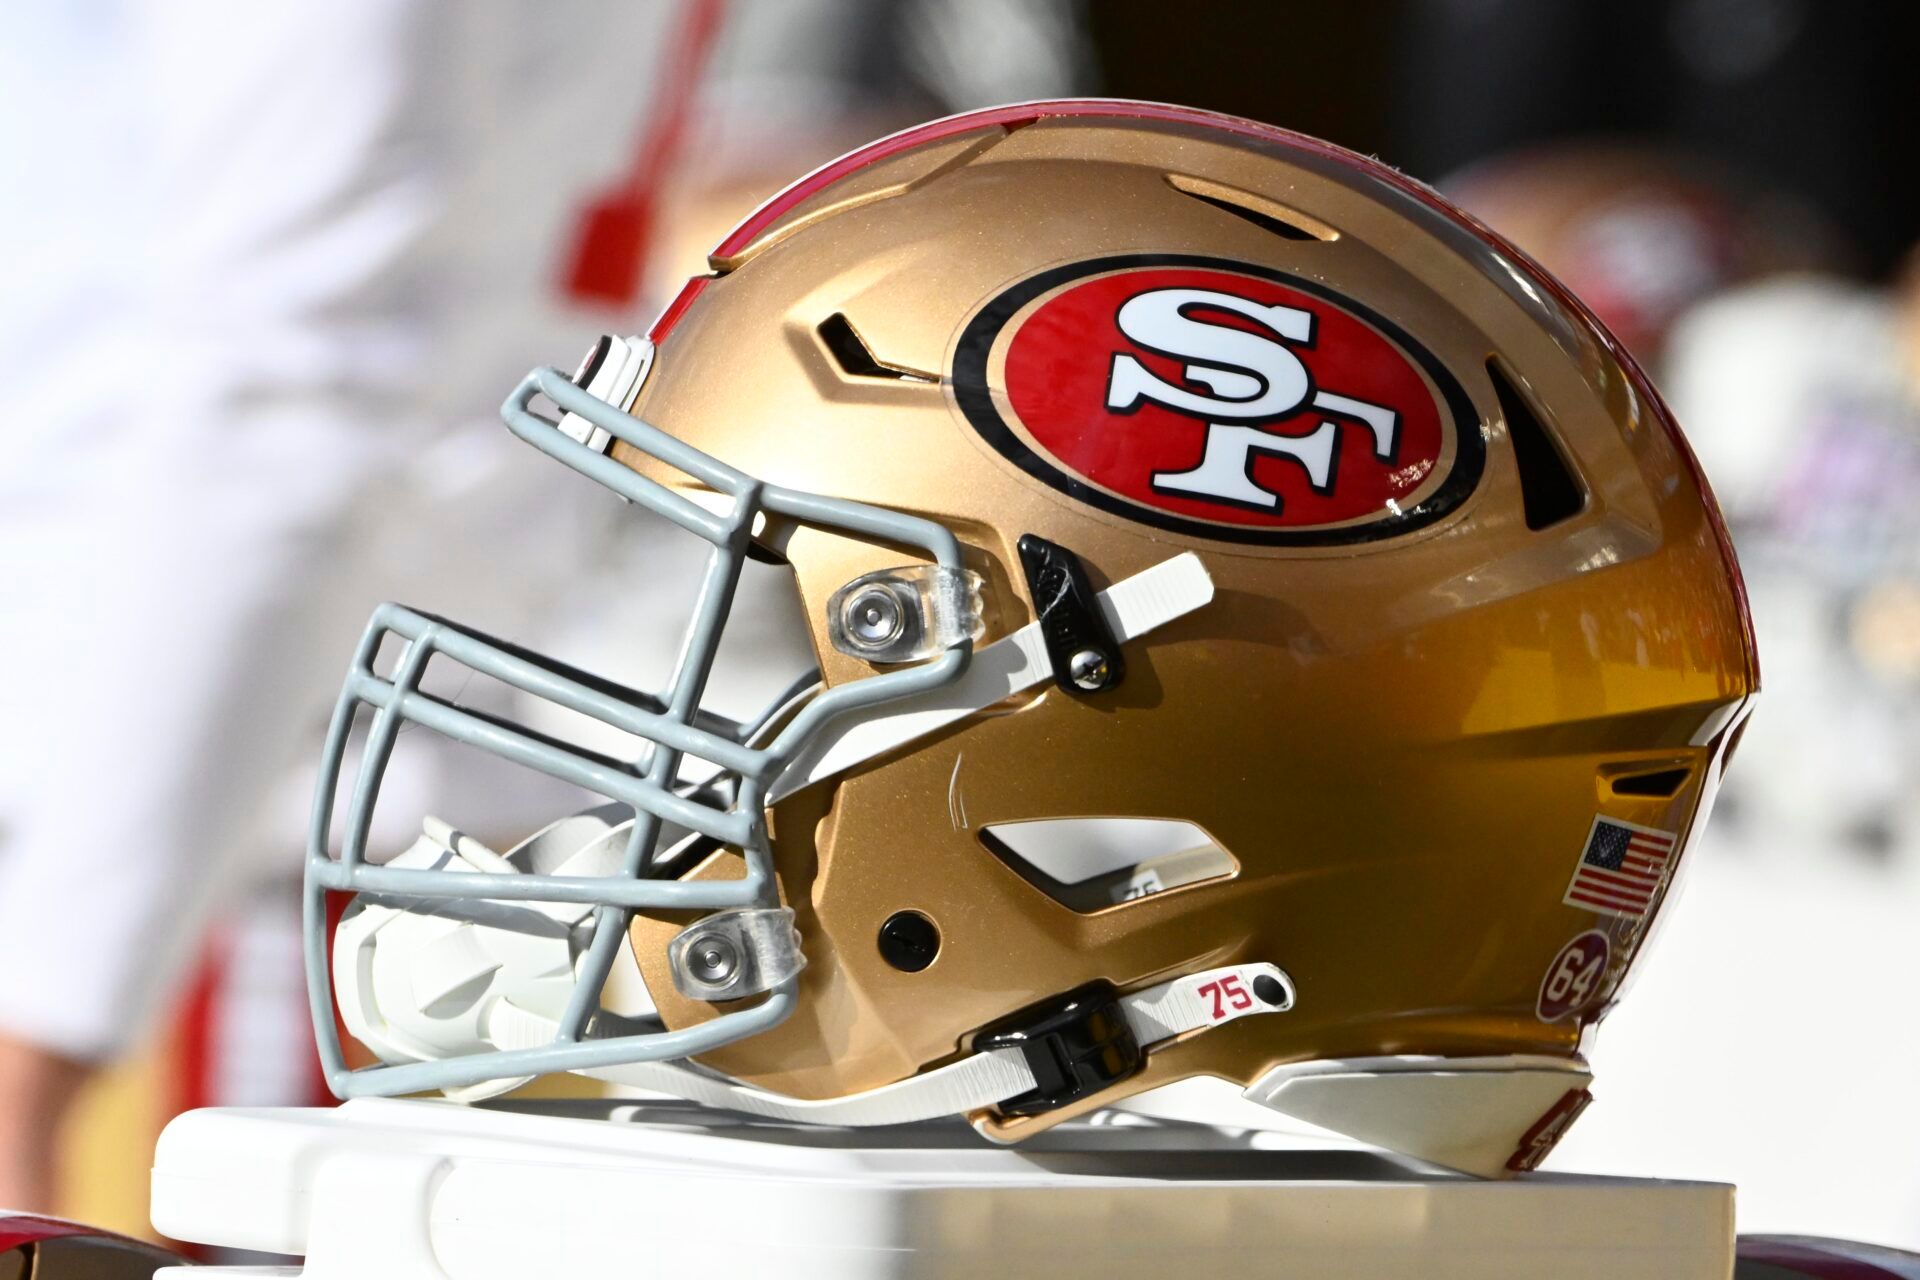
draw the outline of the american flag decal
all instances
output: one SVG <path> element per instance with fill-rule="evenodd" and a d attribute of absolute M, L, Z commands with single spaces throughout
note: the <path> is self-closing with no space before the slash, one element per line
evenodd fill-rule
<path fill-rule="evenodd" d="M 1596 816 L 1577 870 L 1563 899 L 1564 903 L 1599 913 L 1638 920 L 1646 916 L 1669 869 L 1676 842 L 1676 835 Z"/>

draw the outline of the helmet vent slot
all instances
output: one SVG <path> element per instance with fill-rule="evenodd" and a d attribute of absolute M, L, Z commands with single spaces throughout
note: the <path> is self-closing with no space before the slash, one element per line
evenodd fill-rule
<path fill-rule="evenodd" d="M 1651 798 L 1670 798 L 1678 792 L 1690 776 L 1690 769 L 1680 767 L 1616 776 L 1609 780 L 1609 788 L 1615 795 Z"/>
<path fill-rule="evenodd" d="M 1496 356 L 1486 363 L 1497 396 L 1518 470 L 1525 523 L 1530 530 L 1543 530 L 1579 514 L 1588 501 L 1585 489 L 1539 414 Z"/>
<path fill-rule="evenodd" d="M 1339 238 L 1338 231 L 1283 204 L 1240 189 L 1183 174 L 1167 174 L 1167 181 L 1177 190 L 1197 201 L 1211 206 L 1281 238 L 1296 241 L 1330 241 Z"/>
<path fill-rule="evenodd" d="M 843 313 L 836 312 L 820 323 L 816 330 L 823 344 L 844 373 L 854 377 L 925 383 L 932 383 L 938 380 L 932 375 L 903 366 L 882 361 L 876 356 Z"/>
<path fill-rule="evenodd" d="M 1036 888 L 1076 912 L 1086 914 L 1141 900 L 1165 891 L 1234 875 L 1238 870 L 1238 861 L 1201 828 L 1183 820 L 1128 817 L 1038 819 L 989 825 L 980 830 L 980 838 L 989 851 Z"/>

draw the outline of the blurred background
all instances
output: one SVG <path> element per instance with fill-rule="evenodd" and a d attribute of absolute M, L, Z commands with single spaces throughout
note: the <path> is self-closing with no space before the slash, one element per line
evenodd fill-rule
<path fill-rule="evenodd" d="M 999 102 L 1090 93 L 1172 101 L 1246 115 L 1348 145 L 1438 186 L 1561 275 L 1654 371 L 1707 467 L 1742 553 L 1763 653 L 1765 692 L 1707 838 L 1663 919 L 1661 945 L 1596 1041 L 1597 1101 L 1549 1167 L 1737 1182 L 1742 1231 L 1818 1232 L 1920 1248 L 1920 1020 L 1905 1016 L 1920 924 L 1920 518 L 1908 496 L 1920 480 L 1920 165 L 1915 164 L 1920 9 L 1862 0 L 1356 0 L 1341 4 L 1032 0 L 566 0 L 464 6 L 448 0 L 16 0 L 0 33 L 0 365 L 10 410 L 0 447 L 0 1004 L 0 1201 L 143 1232 L 147 1159 L 163 1121 L 186 1106 L 321 1102 L 302 996 L 295 884 L 311 764 L 341 671 L 371 604 L 384 597 L 487 619 L 528 642 L 643 678 L 651 624 L 633 583 L 682 571 L 499 430 L 493 407 L 527 367 L 570 363 L 600 328 L 637 332 L 730 224 L 801 172 L 862 141 L 924 118 Z M 424 758 L 409 765 L 418 787 L 471 791 L 508 842 L 547 816 L 540 796 Z"/>

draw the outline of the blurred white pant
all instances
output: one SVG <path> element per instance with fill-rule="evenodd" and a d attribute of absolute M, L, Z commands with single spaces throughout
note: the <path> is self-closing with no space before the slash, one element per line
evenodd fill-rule
<path fill-rule="evenodd" d="M 586 320 L 559 315 L 555 297 L 575 213 L 623 164 L 671 5 L 571 0 L 477 5 L 442 0 L 20 0 L 0 41 L 0 379 L 8 416 L 0 435 L 0 1029 L 80 1057 L 103 1056 L 137 1035 L 180 973 L 207 911 L 257 843 L 263 799 L 294 762 L 312 755 L 356 636 L 375 600 L 390 597 L 502 627 L 540 614 L 556 586 L 578 577 L 597 536 L 585 513 L 616 513 L 589 483 L 519 447 L 491 415 L 517 376 L 536 363 L 569 364 L 586 345 Z M 290 860 L 284 838 L 261 851 Z"/>

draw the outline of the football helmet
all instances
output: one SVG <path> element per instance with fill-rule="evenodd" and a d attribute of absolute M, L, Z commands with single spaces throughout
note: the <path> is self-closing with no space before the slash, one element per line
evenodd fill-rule
<path fill-rule="evenodd" d="M 642 693 L 430 614 L 383 605 L 358 650 L 329 734 L 307 865 L 308 966 L 327 1079 L 341 1096 L 438 1089 L 473 1098 L 542 1072 L 573 1071 L 778 1118 L 861 1125 L 960 1113 L 998 1141 L 1193 1076 L 1224 1079 L 1279 1113 L 1480 1175 L 1533 1166 L 1587 1101 L 1583 1035 L 1612 1006 L 1701 823 L 1759 676 L 1736 563 L 1707 486 L 1654 388 L 1587 310 L 1532 262 L 1426 187 L 1371 159 L 1260 123 L 1166 105 L 1071 100 L 979 111 L 905 131 L 834 161 L 768 202 L 725 239 L 643 338 L 603 340 L 576 375 L 534 371 L 503 408 L 517 435 L 707 545 L 705 573 L 670 680 Z M 503 854 L 437 819 L 406 854 L 378 865 L 365 837 L 395 734 L 411 723 L 604 796 Z M 817 668 L 759 716 L 727 718 L 703 697 L 743 571 L 772 565 L 801 603 Z M 632 736 L 625 754 L 467 706 L 422 684 L 430 663 L 506 686 Z M 617 1011 L 605 993 L 616 964 L 638 966 L 648 1000 Z M 329 998 L 380 1064 L 349 1070 Z M 328 891 L 358 896 L 333 930 Z"/>

